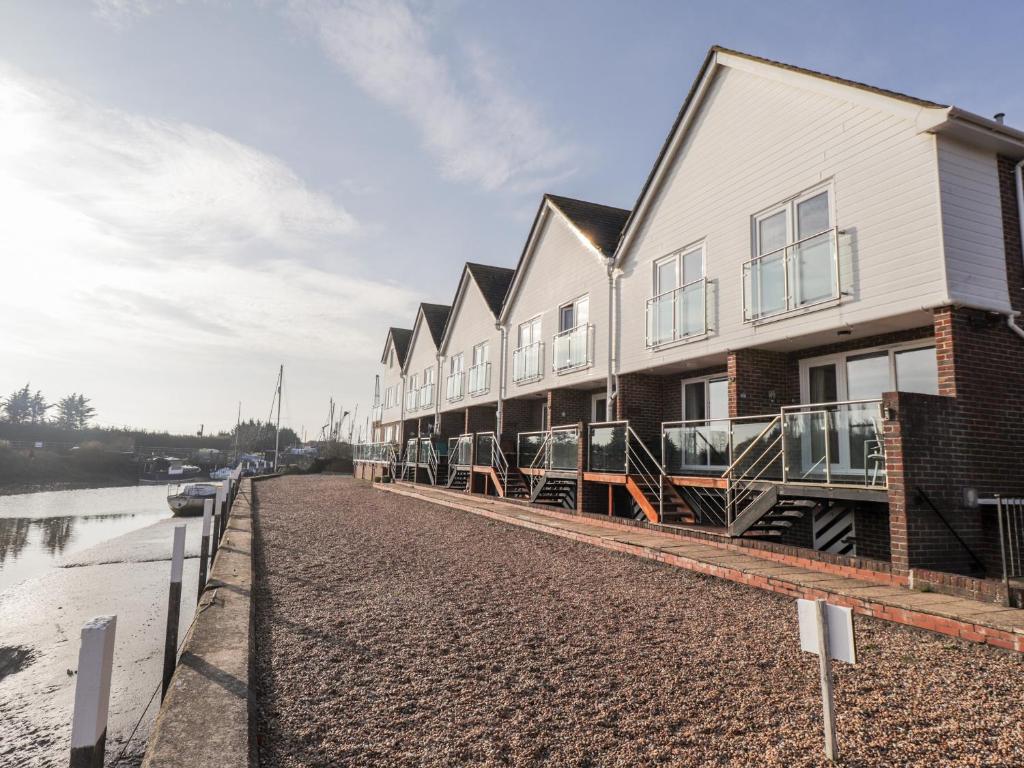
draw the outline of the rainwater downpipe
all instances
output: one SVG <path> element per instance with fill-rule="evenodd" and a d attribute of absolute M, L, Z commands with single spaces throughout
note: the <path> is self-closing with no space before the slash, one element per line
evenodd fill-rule
<path fill-rule="evenodd" d="M 606 409 L 605 420 L 610 421 L 614 419 L 614 401 L 617 396 L 616 364 L 615 355 L 615 339 L 617 326 L 616 305 L 614 300 L 615 278 L 614 260 L 610 257 L 606 263 L 608 282 L 608 339 L 607 362 L 608 367 L 606 385 Z"/>
<path fill-rule="evenodd" d="M 1021 245 L 1022 257 L 1024 257 L 1024 158 L 1015 165 L 1014 171 L 1018 219 L 1019 235 L 1019 240 Z M 1024 339 L 1024 330 L 1017 324 L 1016 319 L 1021 313 L 1019 312 L 1011 312 L 1007 314 L 1007 323 L 1011 330 Z"/>
<path fill-rule="evenodd" d="M 505 394 L 505 379 L 507 336 L 507 331 L 505 326 L 500 323 L 496 323 L 496 328 L 500 333 L 499 364 L 498 391 L 495 432 L 500 442 L 501 437 L 503 418 L 503 402 Z"/>

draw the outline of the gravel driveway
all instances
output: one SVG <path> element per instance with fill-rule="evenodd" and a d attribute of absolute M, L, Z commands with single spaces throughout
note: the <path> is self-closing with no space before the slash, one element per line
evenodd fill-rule
<path fill-rule="evenodd" d="M 257 622 L 258 732 L 261 768 L 281 766 L 503 765 L 640 766 L 824 766 L 816 657 L 799 652 L 795 604 L 782 597 L 372 489 L 360 481 L 337 477 L 297 477 L 257 485 Z M 839 742 L 845 766 L 1024 766 L 1024 663 L 1016 655 L 859 617 L 855 618 L 861 661 L 855 668 L 837 664 L 836 690 Z"/>

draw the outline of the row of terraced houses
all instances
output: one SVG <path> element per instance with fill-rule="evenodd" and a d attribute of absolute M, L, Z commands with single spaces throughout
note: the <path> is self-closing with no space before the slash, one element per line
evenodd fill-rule
<path fill-rule="evenodd" d="M 626 525 L 654 525 L 808 561 L 926 580 L 937 589 L 1005 597 L 1020 569 L 1020 521 L 992 502 L 995 495 L 1024 497 L 1024 332 L 1015 320 L 1024 306 L 1021 224 L 1024 134 L 993 118 L 717 47 L 711 49 L 631 211 L 551 194 L 543 197 L 515 269 L 467 262 L 451 304 L 423 303 L 410 329 L 388 329 L 373 418 L 373 443 L 357 446 L 357 476 L 432 484 L 619 519 Z"/>

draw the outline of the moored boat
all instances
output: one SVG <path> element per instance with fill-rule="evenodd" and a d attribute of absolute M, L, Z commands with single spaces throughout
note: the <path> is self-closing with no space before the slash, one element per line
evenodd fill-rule
<path fill-rule="evenodd" d="M 197 516 L 202 514 L 205 500 L 214 498 L 219 484 L 211 483 L 188 483 L 169 487 L 167 498 L 168 505 L 175 516 Z"/>

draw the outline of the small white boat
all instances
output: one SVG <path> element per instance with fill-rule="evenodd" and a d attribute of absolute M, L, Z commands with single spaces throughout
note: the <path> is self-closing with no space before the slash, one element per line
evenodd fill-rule
<path fill-rule="evenodd" d="M 189 483 L 183 485 L 169 486 L 167 501 L 168 505 L 175 516 L 196 516 L 202 514 L 205 500 L 214 498 L 219 484 L 209 483 Z"/>
<path fill-rule="evenodd" d="M 214 470 L 209 473 L 209 477 L 213 480 L 224 480 L 232 477 L 234 470 L 230 467 L 224 467 Z"/>

